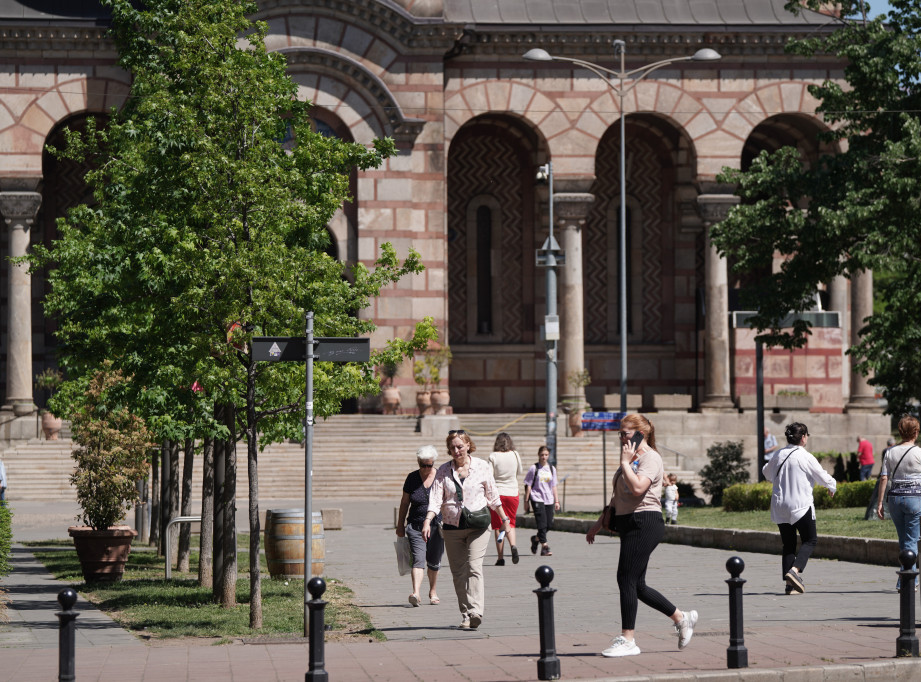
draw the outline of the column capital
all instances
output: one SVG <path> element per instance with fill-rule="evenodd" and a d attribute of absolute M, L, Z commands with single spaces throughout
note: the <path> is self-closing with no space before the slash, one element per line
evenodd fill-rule
<path fill-rule="evenodd" d="M 14 223 L 30 225 L 34 222 L 41 204 L 42 196 L 39 192 L 19 191 L 0 191 L 0 213 L 8 226 Z"/>
<path fill-rule="evenodd" d="M 740 197 L 733 194 L 702 194 L 697 196 L 697 208 L 701 218 L 706 224 L 710 225 L 718 223 L 725 219 L 731 209 L 740 203 Z"/>
<path fill-rule="evenodd" d="M 584 223 L 595 200 L 594 194 L 588 193 L 562 193 L 556 192 L 553 197 L 556 222 L 560 228 L 571 226 L 580 226 Z"/>

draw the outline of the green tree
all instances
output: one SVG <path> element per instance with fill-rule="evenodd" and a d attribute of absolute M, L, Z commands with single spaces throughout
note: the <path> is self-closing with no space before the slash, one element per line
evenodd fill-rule
<path fill-rule="evenodd" d="M 728 441 L 714 444 L 708 448 L 707 453 L 710 463 L 700 470 L 702 490 L 711 496 L 711 503 L 715 506 L 722 506 L 723 490 L 738 483 L 747 483 L 750 477 L 749 470 L 749 460 L 743 456 L 743 445 L 741 441 Z"/>
<path fill-rule="evenodd" d="M 395 151 L 392 139 L 375 140 L 372 148 L 312 133 L 307 102 L 299 101 L 282 55 L 266 51 L 266 24 L 249 19 L 258 10 L 254 2 L 238 0 L 103 0 L 111 9 L 120 65 L 133 75 L 130 97 L 102 128 L 91 120 L 83 134 L 70 134 L 64 155 L 93 160 L 96 169 L 87 175 L 95 203 L 78 207 L 59 223 L 60 237 L 49 250 L 37 248 L 34 263 L 53 267 L 45 310 L 59 319 L 60 358 L 71 384 L 92 373 L 106 358 L 131 381 L 132 407 L 161 439 L 180 440 L 193 437 L 246 438 L 249 473 L 251 627 L 262 627 L 261 577 L 259 569 L 258 448 L 281 438 L 300 438 L 304 399 L 304 369 L 299 363 L 255 363 L 248 348 L 253 335 L 303 335 L 306 310 L 316 312 L 316 336 L 357 336 L 374 331 L 373 321 L 355 317 L 383 287 L 423 268 L 415 251 L 402 262 L 389 244 L 383 245 L 374 269 L 358 264 L 346 278 L 343 265 L 326 254 L 328 221 L 347 198 L 351 170 L 374 168 Z M 316 363 L 314 411 L 320 418 L 339 411 L 342 399 L 379 390 L 372 365 L 401 360 L 435 336 L 431 321 L 424 321 L 412 340 L 394 340 L 365 364 Z M 214 405 L 234 405 L 238 414 L 233 432 L 214 418 Z M 76 391 L 63 386 L 54 405 L 64 415 L 73 409 Z M 232 605 L 234 589 L 226 589 L 225 605 Z M 297 143 L 289 148 L 280 141 L 291 135 Z"/>
<path fill-rule="evenodd" d="M 762 152 L 745 171 L 725 169 L 718 180 L 734 185 L 743 202 L 713 230 L 713 241 L 721 253 L 732 256 L 737 272 L 751 272 L 771 261 L 776 253 L 784 259 L 780 271 L 759 281 L 759 290 L 748 302 L 758 313 L 753 320 L 766 344 L 791 348 L 803 345 L 809 332 L 807 323 L 799 322 L 790 330 L 781 329 L 780 322 L 789 312 L 808 309 L 818 288 L 839 274 L 851 277 L 864 270 L 884 271 L 887 277 L 876 282 L 879 299 L 886 302 L 864 321 L 860 342 L 849 350 L 857 368 L 887 399 L 889 413 L 918 412 L 918 399 L 921 395 L 921 323 L 916 313 L 921 307 L 921 140 L 921 2 L 917 0 L 892 0 L 887 27 L 881 18 L 867 20 L 868 4 L 855 1 L 839 3 L 842 11 L 835 30 L 789 44 L 788 50 L 807 58 L 829 54 L 845 61 L 844 84 L 830 81 L 808 88 L 820 103 L 818 110 L 832 129 L 821 138 L 841 151 L 806 164 L 790 146 L 773 153 Z M 829 5 L 819 0 L 787 2 L 787 9 L 796 13 Z"/>

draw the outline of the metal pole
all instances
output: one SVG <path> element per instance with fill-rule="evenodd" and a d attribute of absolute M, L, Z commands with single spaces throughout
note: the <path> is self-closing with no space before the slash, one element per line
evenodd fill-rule
<path fill-rule="evenodd" d="M 624 89 L 625 63 L 625 41 L 616 39 L 613 44 L 615 53 L 620 55 L 620 87 L 617 93 L 620 100 L 620 144 L 619 157 L 620 191 L 619 258 L 619 302 L 621 379 L 620 380 L 620 412 L 627 413 L 627 292 L 626 215 L 625 138 L 625 94 Z"/>
<path fill-rule="evenodd" d="M 546 340 L 547 361 L 546 372 L 546 444 L 549 449 L 550 455 L 548 461 L 550 465 L 555 467 L 557 463 L 557 420 L 556 409 L 558 398 L 557 394 L 558 374 L 557 359 L 558 345 L 556 340 Z M 547 164 L 549 195 L 549 247 L 547 255 L 546 280 L 546 316 L 557 316 L 557 306 L 558 290 L 555 254 L 553 250 L 554 238 L 554 198 L 552 161 Z"/>
<path fill-rule="evenodd" d="M 756 341 L 756 408 L 757 422 L 756 427 L 757 431 L 756 438 L 758 457 L 758 481 L 765 481 L 762 469 L 765 463 L 764 432 L 765 421 L 764 418 L 764 397 L 763 393 L 764 387 L 763 364 L 763 345 L 761 341 Z"/>
<path fill-rule="evenodd" d="M 304 580 L 313 598 L 308 604 L 310 611 L 310 624 L 308 650 L 308 671 L 305 676 L 305 682 L 328 682 L 328 674 L 325 670 L 325 607 L 327 603 L 321 598 L 326 589 L 326 583 L 321 577 Z"/>
<path fill-rule="evenodd" d="M 314 348 L 314 331 L 313 327 L 314 313 L 310 311 L 306 313 L 305 326 L 306 345 L 305 374 L 305 481 L 304 547 L 304 637 L 309 637 L 309 604 L 310 600 L 309 585 L 312 575 L 312 512 L 311 501 L 312 447 L 313 425 L 313 370 Z"/>
<path fill-rule="evenodd" d="M 79 614 L 72 610 L 78 598 L 76 591 L 71 588 L 66 588 L 57 595 L 57 600 L 63 609 L 55 614 L 59 619 L 59 674 L 58 678 L 60 682 L 69 682 L 75 680 L 75 620 Z"/>
<path fill-rule="evenodd" d="M 748 668 L 747 649 L 744 644 L 743 606 L 742 593 L 743 585 L 747 581 L 739 577 L 744 569 L 744 561 L 739 557 L 731 557 L 726 563 L 726 567 L 732 578 L 725 580 L 729 586 L 729 613 L 730 645 L 727 649 L 727 667 L 731 669 Z"/>
<path fill-rule="evenodd" d="M 900 580 L 900 633 L 897 639 L 897 657 L 919 657 L 919 641 L 915 633 L 915 583 L 918 573 L 915 567 L 918 556 L 910 550 L 901 550 L 899 557 L 902 568 L 899 572 Z"/>
<path fill-rule="evenodd" d="M 538 680 L 555 680 L 561 678 L 560 662 L 555 649 L 555 639 L 553 597 L 556 590 L 548 586 L 555 576 L 553 570 L 548 566 L 540 566 L 535 573 L 535 577 L 542 586 L 534 591 L 538 598 L 539 636 L 540 644 L 540 657 L 537 662 Z"/>
<path fill-rule="evenodd" d="M 606 437 L 607 429 L 602 430 L 603 446 L 603 495 L 602 508 L 608 504 L 607 488 L 606 457 Z"/>

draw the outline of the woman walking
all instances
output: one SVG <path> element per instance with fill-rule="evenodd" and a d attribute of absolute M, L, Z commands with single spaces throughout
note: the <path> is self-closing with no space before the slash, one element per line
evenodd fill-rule
<path fill-rule="evenodd" d="M 802 423 L 794 422 L 785 427 L 785 435 L 788 445 L 776 452 L 775 456 L 762 468 L 765 479 L 773 484 L 771 503 L 771 520 L 778 525 L 782 542 L 782 575 L 786 584 L 785 594 L 803 593 L 805 589 L 802 573 L 817 543 L 813 489 L 813 485 L 824 485 L 832 497 L 836 490 L 836 482 L 821 466 L 813 455 L 804 449 L 809 437 L 808 428 Z M 797 531 L 801 539 L 801 546 L 797 553 Z"/>
<path fill-rule="evenodd" d="M 905 415 L 900 420 L 898 426 L 901 443 L 888 448 L 884 455 L 880 475 L 877 515 L 880 519 L 884 519 L 884 504 L 888 501 L 889 512 L 897 531 L 901 550 L 909 550 L 917 554 L 919 540 L 921 536 L 921 449 L 915 443 L 921 429 L 918 419 Z M 889 481 L 892 487 L 886 492 Z"/>
<path fill-rule="evenodd" d="M 444 549 L 444 545 L 440 530 L 440 514 L 431 525 L 431 531 L 429 539 L 423 539 L 422 530 L 428 508 L 431 487 L 435 478 L 434 462 L 437 457 L 437 450 L 431 445 L 424 445 L 417 450 L 416 456 L 418 469 L 411 472 L 406 479 L 399 509 L 399 521 L 395 531 L 398 537 L 408 537 L 413 556 L 413 565 L 411 571 L 412 593 L 408 596 L 409 603 L 416 607 L 421 605 L 420 591 L 424 571 L 427 567 L 429 586 L 429 603 L 437 606 L 440 602 L 436 589 L 437 578 Z"/>
<path fill-rule="evenodd" d="M 537 530 L 537 534 L 531 537 L 531 550 L 532 554 L 536 553 L 538 546 L 542 547 L 540 556 L 552 556 L 547 539 L 547 533 L 552 525 L 555 511 L 560 509 L 557 491 L 557 482 L 556 469 L 548 464 L 550 452 L 548 447 L 544 445 L 538 449 L 538 462 L 531 466 L 525 477 L 525 512 L 530 504 L 534 514 Z"/>
<path fill-rule="evenodd" d="M 429 506 L 422 529 L 423 536 L 427 541 L 432 533 L 431 522 L 439 512 L 443 515 L 443 536 L 462 620 L 459 630 L 477 630 L 485 614 L 485 590 L 482 567 L 489 539 L 490 518 L 487 507 L 497 512 L 502 522 L 502 529 L 509 531 L 509 520 L 503 509 L 490 466 L 486 461 L 473 457 L 476 447 L 464 430 L 451 430 L 445 442 L 452 460 L 438 468 L 430 494 Z"/>
<path fill-rule="evenodd" d="M 516 543 L 516 520 L 519 501 L 518 476 L 522 473 L 522 466 L 520 457 L 509 434 L 502 432 L 497 435 L 492 452 L 489 456 L 488 461 L 491 467 L 502 505 L 510 524 L 507 535 L 513 564 L 519 563 L 519 555 Z M 504 566 L 504 538 L 500 540 L 502 522 L 500 516 L 495 511 L 490 510 L 491 526 L 495 533 L 498 557 L 495 566 Z"/>
<path fill-rule="evenodd" d="M 587 543 L 593 544 L 596 535 L 604 528 L 614 528 L 621 538 L 617 572 L 617 581 L 620 593 L 621 635 L 613 639 L 611 645 L 602 651 L 604 657 L 621 657 L 641 654 L 635 639 L 635 625 L 639 600 L 672 619 L 678 634 L 678 649 L 684 649 L 689 643 L 699 616 L 695 610 L 681 612 L 664 596 L 646 584 L 645 579 L 650 556 L 664 536 L 664 524 L 661 508 L 661 499 L 664 468 L 661 457 L 655 449 L 655 431 L 651 422 L 640 414 L 630 414 L 621 421 L 621 465 L 614 474 L 612 498 L 586 536 Z"/>

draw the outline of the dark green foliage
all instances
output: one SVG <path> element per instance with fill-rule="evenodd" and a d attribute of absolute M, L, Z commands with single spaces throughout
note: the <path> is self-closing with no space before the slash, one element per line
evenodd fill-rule
<path fill-rule="evenodd" d="M 824 486 L 816 485 L 813 492 L 815 506 L 819 509 L 867 507 L 876 487 L 876 479 L 871 480 L 839 483 L 833 498 Z M 723 492 L 723 506 L 725 511 L 730 512 L 769 510 L 773 486 L 769 481 L 751 484 L 737 484 L 726 488 Z"/>
<path fill-rule="evenodd" d="M 5 503 L 0 506 L 0 577 L 9 574 L 11 567 L 10 563 L 12 539 L 12 529 L 11 527 L 12 513 L 10 509 Z"/>
<path fill-rule="evenodd" d="M 704 492 L 710 495 L 712 504 L 718 506 L 722 504 L 722 498 L 724 489 L 737 483 L 746 483 L 750 478 L 748 458 L 743 457 L 743 446 L 741 441 L 728 441 L 714 444 L 708 448 L 707 453 L 710 463 L 699 472 L 702 479 L 701 486 Z"/>
<path fill-rule="evenodd" d="M 840 2 L 841 18 L 829 17 L 830 31 L 817 31 L 810 38 L 789 43 L 787 50 L 807 58 L 836 56 L 844 66 L 845 83 L 830 81 L 808 87 L 829 129 L 818 136 L 825 149 L 844 149 L 806 160 L 794 146 L 759 154 L 745 171 L 726 168 L 718 180 L 734 187 L 743 202 L 712 230 L 712 241 L 722 254 L 728 255 L 737 273 L 756 273 L 779 254 L 783 263 L 776 273 L 759 278 L 756 297 L 748 301 L 758 312 L 752 320 L 765 344 L 791 348 L 804 345 L 810 330 L 802 320 L 789 330 L 779 323 L 789 312 L 809 309 L 816 291 L 840 275 L 852 278 L 868 270 L 886 274 L 875 283 L 879 304 L 863 323 L 858 344 L 850 349 L 854 364 L 886 398 L 889 414 L 917 413 L 921 391 L 921 323 L 917 314 L 921 305 L 921 183 L 921 0 L 892 0 L 890 14 L 868 21 L 858 0 Z M 829 7 L 825 0 L 790 0 L 785 7 L 795 13 Z"/>

